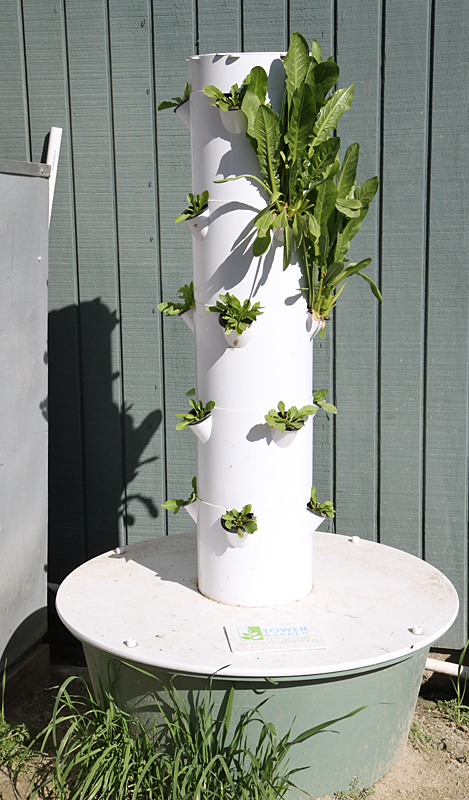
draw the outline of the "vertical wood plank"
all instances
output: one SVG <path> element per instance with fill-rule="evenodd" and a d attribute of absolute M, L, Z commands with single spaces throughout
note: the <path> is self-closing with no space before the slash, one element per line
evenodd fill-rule
<path fill-rule="evenodd" d="M 423 414 L 424 379 L 423 364 L 424 350 L 426 211 L 430 13 L 428 0 L 403 5 L 397 0 L 388 0 L 386 8 L 385 71 L 383 106 L 383 160 L 382 193 L 383 203 L 382 256 L 382 290 L 383 296 L 381 336 L 381 396 L 380 541 L 419 556 L 423 553 L 422 530 Z M 411 56 L 414 79 L 410 81 L 403 66 Z M 411 107 L 413 123 L 406 134 L 403 148 L 403 134 Z"/>
<path fill-rule="evenodd" d="M 26 63 L 23 42 L 22 1 L 16 0 L 15 2 L 3 3 L 0 20 L 0 51 L 2 55 L 2 68 L 0 72 L 0 158 L 9 158 L 17 160 L 31 160 L 29 137 L 29 117 L 26 74 Z"/>
<path fill-rule="evenodd" d="M 286 51 L 288 43 L 288 15 L 285 0 L 243 0 L 242 7 L 242 50 L 255 52 L 260 51 Z"/>
<path fill-rule="evenodd" d="M 433 60 L 431 155 L 430 237 L 427 312 L 428 316 L 426 369 L 427 377 L 425 420 L 425 559 L 443 571 L 453 581 L 462 602 L 459 618 L 444 640 L 447 646 L 460 647 L 467 636 L 467 583 L 468 573 L 467 510 L 468 320 L 467 213 L 469 206 L 469 188 L 467 158 L 469 143 L 467 116 L 469 75 L 467 61 L 461 61 L 459 70 L 453 69 L 454 53 L 465 52 L 467 33 L 467 8 L 462 2 L 443 7 L 436 3 Z"/>
<path fill-rule="evenodd" d="M 198 25 L 198 53 L 242 52 L 243 48 L 242 35 L 241 0 L 196 0 Z"/>
<path fill-rule="evenodd" d="M 338 411 L 336 423 L 336 500 L 337 506 L 336 529 L 338 533 L 349 534 L 352 530 L 365 538 L 376 540 L 378 535 L 376 522 L 378 493 L 377 411 L 378 396 L 377 373 L 378 364 L 377 333 L 378 304 L 364 281 L 357 276 L 348 281 L 334 314 L 333 323 L 336 339 L 336 396 Z M 379 173 L 379 140 L 381 34 L 381 19 L 379 6 L 372 0 L 366 0 L 358 6 L 340 3 L 337 25 L 337 60 L 341 69 L 339 86 L 344 87 L 355 81 L 355 97 L 351 110 L 347 111 L 339 122 L 338 131 L 341 138 L 341 158 L 350 143 L 357 141 L 361 143 L 361 155 L 358 167 L 357 184 Z M 373 262 L 366 271 L 374 280 L 378 279 L 378 199 L 375 198 L 368 215 L 350 249 L 348 258 L 356 262 L 365 257 L 372 257 Z M 367 33 L 367 47 L 360 46 L 364 29 Z"/>
<path fill-rule="evenodd" d="M 161 316 L 156 308 L 161 294 L 158 264 L 157 214 L 155 199 L 155 132 L 152 57 L 152 20 L 151 5 L 145 0 L 134 0 L 123 5 L 110 4 L 110 25 L 112 100 L 120 286 L 120 306 L 124 403 L 125 515 L 128 541 L 137 541 L 164 533 L 164 513 L 157 509 L 165 495 L 165 480 L 162 415 L 163 395 L 163 379 L 160 353 L 161 333 Z"/>
<path fill-rule="evenodd" d="M 45 0 L 24 0 L 24 33 L 28 64 L 28 83 L 32 156 L 35 161 L 41 161 L 44 138 L 52 125 L 64 128 L 49 235 L 49 329 L 48 342 L 49 388 L 48 403 L 49 419 L 49 580 L 59 582 L 86 558 L 86 526 L 83 478 L 81 367 L 80 345 L 78 335 L 79 321 L 72 148 L 70 133 L 70 106 L 68 93 L 66 32 L 63 5 Z"/>
<path fill-rule="evenodd" d="M 175 225 L 174 220 L 185 207 L 187 194 L 191 189 L 191 169 L 190 132 L 172 110 L 157 112 L 157 129 L 159 229 L 162 299 L 175 300 L 179 287 L 192 281 L 192 237 L 185 224 Z M 162 321 L 164 356 L 164 381 L 165 391 L 164 424 L 166 446 L 165 453 L 167 497 L 185 498 L 190 495 L 192 478 L 195 474 L 195 439 L 189 432 L 175 432 L 175 413 L 185 410 L 188 403 L 185 393 L 194 385 L 194 350 L 193 335 L 182 321 L 177 318 L 164 317 Z M 157 104 L 174 96 L 181 96 L 188 78 L 188 65 L 185 60 L 195 53 L 196 29 L 192 0 L 178 0 L 176 12 L 171 2 L 153 2 L 154 17 L 155 81 Z M 177 514 L 167 514 L 168 533 L 196 530 L 194 524 L 185 512 Z M 174 13 L 177 13 L 178 25 L 174 26 Z"/>
<path fill-rule="evenodd" d="M 66 6 L 72 132 L 74 148 L 74 166 L 81 337 L 83 364 L 83 392 L 85 440 L 86 486 L 88 521 L 88 556 L 109 549 L 125 539 L 121 515 L 124 480 L 124 470 L 122 446 L 122 371 L 119 328 L 120 318 L 119 267 L 117 249 L 113 140 L 110 85 L 109 33 L 107 19 L 107 4 L 104 0 L 91 4 L 84 4 L 78 0 L 68 0 Z"/>

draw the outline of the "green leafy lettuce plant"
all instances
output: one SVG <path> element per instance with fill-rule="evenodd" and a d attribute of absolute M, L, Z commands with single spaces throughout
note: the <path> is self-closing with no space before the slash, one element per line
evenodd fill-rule
<path fill-rule="evenodd" d="M 191 483 L 193 490 L 187 500 L 179 499 L 168 499 L 160 506 L 168 511 L 172 511 L 176 515 L 181 508 L 194 502 L 197 500 L 197 481 L 195 476 L 194 476 Z"/>
<path fill-rule="evenodd" d="M 271 245 L 271 234 L 278 229 L 283 230 L 284 252 L 284 270 L 291 263 L 294 245 L 299 255 L 307 304 L 314 318 L 325 319 L 329 316 L 348 278 L 357 273 L 368 282 L 374 295 L 381 301 L 382 297 L 376 284 L 361 271 L 369 265 L 371 258 L 349 263 L 347 254 L 351 241 L 360 228 L 378 188 L 378 178 L 374 177 L 357 186 L 356 177 L 359 153 L 358 142 L 347 148 L 342 166 L 338 157 L 340 139 L 333 134 L 343 113 L 351 107 L 355 85 L 329 93 L 338 80 L 340 67 L 330 58 L 323 62 L 321 47 L 317 41 L 313 42 L 310 55 L 307 41 L 298 33 L 293 33 L 285 60 L 286 86 L 280 115 L 274 111 L 249 84 L 241 106 L 248 120 L 247 135 L 258 157 L 262 180 L 252 175 L 235 176 L 224 180 L 236 180 L 242 177 L 255 179 L 268 194 L 267 206 L 259 212 L 254 221 L 258 233 L 253 246 L 255 256 L 262 256 Z M 267 85 L 266 73 L 256 87 Z"/>
<path fill-rule="evenodd" d="M 309 509 L 313 511 L 322 516 L 326 516 L 331 518 L 335 518 L 335 511 L 334 506 L 332 501 L 326 501 L 320 504 L 317 499 L 317 492 L 314 485 L 311 490 L 311 496 L 310 500 L 307 505 Z"/>
<path fill-rule="evenodd" d="M 187 193 L 187 201 L 188 205 L 182 213 L 175 218 L 175 224 L 197 216 L 207 207 L 209 198 L 209 191 L 205 190 L 202 194 L 195 195 L 191 193 Z"/>
<path fill-rule="evenodd" d="M 211 104 L 223 111 L 235 110 L 240 109 L 246 114 L 247 108 L 251 108 L 252 102 L 259 104 L 265 101 L 267 86 L 267 76 L 264 69 L 260 67 L 254 67 L 244 80 L 239 88 L 237 83 L 232 86 L 229 92 L 225 93 L 213 85 L 208 85 L 204 87 L 204 94 L 215 101 Z M 245 99 L 248 93 L 250 96 L 245 104 Z"/>
<path fill-rule="evenodd" d="M 306 419 L 309 415 L 313 416 L 318 411 L 318 407 L 314 405 L 306 405 L 299 409 L 294 406 L 286 410 L 284 401 L 279 401 L 278 406 L 278 410 L 271 409 L 265 418 L 270 427 L 277 428 L 282 432 L 289 431 L 297 431 L 305 425 Z"/>
<path fill-rule="evenodd" d="M 170 108 L 177 108 L 187 101 L 190 97 L 191 87 L 189 83 L 186 82 L 184 92 L 182 97 L 174 97 L 169 101 L 163 101 L 157 106 L 158 111 Z"/>
<path fill-rule="evenodd" d="M 176 413 L 175 416 L 181 418 L 180 422 L 177 423 L 176 430 L 182 430 L 189 426 L 190 424 L 201 421 L 210 414 L 211 410 L 215 407 L 215 401 L 209 401 L 205 406 L 202 401 L 196 401 L 190 396 L 195 394 L 195 389 L 191 389 L 186 394 L 190 399 L 191 411 L 184 413 Z"/>
<path fill-rule="evenodd" d="M 180 315 L 191 309 L 195 308 L 194 288 L 192 280 L 190 284 L 180 287 L 177 294 L 181 302 L 171 303 L 173 302 L 164 301 L 157 306 L 158 310 L 170 316 L 175 315 Z"/>
<path fill-rule="evenodd" d="M 325 399 L 328 393 L 328 389 L 322 389 L 318 390 L 313 390 L 313 403 L 323 409 L 327 413 L 337 414 L 337 408 L 331 403 L 326 402 Z"/>
<path fill-rule="evenodd" d="M 227 292 L 226 294 L 220 294 L 219 298 L 214 306 L 208 306 L 205 310 L 220 314 L 220 320 L 224 327 L 226 335 L 234 330 L 239 336 L 256 320 L 259 315 L 263 313 L 259 301 L 251 305 L 250 299 L 246 299 L 242 304 L 234 295 Z"/>
<path fill-rule="evenodd" d="M 236 532 L 241 539 L 244 533 L 253 534 L 257 529 L 257 522 L 256 518 L 252 512 L 252 505 L 246 505 L 239 511 L 235 508 L 228 511 L 221 517 L 225 528 L 229 531 Z"/>

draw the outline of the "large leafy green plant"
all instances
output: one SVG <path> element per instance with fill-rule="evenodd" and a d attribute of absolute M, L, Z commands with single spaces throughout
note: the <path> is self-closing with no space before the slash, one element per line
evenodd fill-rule
<path fill-rule="evenodd" d="M 358 274 L 366 280 L 377 298 L 382 299 L 378 287 L 363 271 L 372 259 L 364 259 L 358 263 L 350 263 L 346 257 L 351 241 L 360 228 L 378 188 L 378 178 L 374 177 L 356 187 L 356 177 L 359 154 L 359 143 L 352 144 L 346 151 L 342 165 L 338 157 L 340 139 L 334 135 L 339 119 L 351 107 L 355 85 L 329 93 L 338 80 L 340 67 L 330 58 L 323 62 L 321 47 L 317 41 L 313 42 L 310 55 L 307 41 L 298 33 L 293 33 L 284 63 L 286 75 L 285 91 L 280 115 L 265 102 L 267 75 L 261 67 L 256 67 L 256 81 L 250 80 L 241 107 L 248 120 L 247 135 L 258 157 L 262 180 L 252 175 L 235 176 L 224 180 L 236 180 L 241 177 L 256 179 L 268 194 L 267 206 L 256 215 L 254 224 L 258 231 L 253 247 L 255 256 L 263 255 L 270 247 L 272 233 L 279 229 L 283 232 L 285 270 L 291 262 L 295 245 L 299 255 L 308 307 L 316 319 L 328 318 L 348 277 Z"/>

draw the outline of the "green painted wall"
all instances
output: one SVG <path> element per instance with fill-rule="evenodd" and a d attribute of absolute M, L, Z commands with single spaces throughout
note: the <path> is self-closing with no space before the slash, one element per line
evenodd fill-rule
<path fill-rule="evenodd" d="M 162 319 L 156 307 L 162 298 L 171 299 L 191 275 L 191 235 L 173 222 L 190 188 L 190 133 L 170 111 L 155 114 L 156 103 L 181 92 L 188 75 L 185 59 L 193 53 L 285 49 L 292 30 L 316 39 L 341 65 L 341 86 L 356 81 L 354 105 L 341 122 L 342 152 L 351 141 L 361 141 L 360 180 L 379 173 L 382 187 L 353 250 L 354 258 L 373 256 L 370 274 L 379 279 L 385 300 L 381 310 L 362 281 L 350 281 L 324 342 L 315 342 L 315 388 L 329 387 L 339 411 L 338 419 L 315 421 L 314 481 L 321 498 L 334 497 L 337 509 L 335 531 L 365 536 L 424 557 L 447 574 L 459 591 L 463 607 L 458 621 L 443 641 L 447 647 L 461 647 L 467 635 L 468 270 L 468 63 L 461 56 L 466 50 L 467 12 L 465 0 L 314 0 L 38 0 L 0 0 L 0 158 L 41 160 L 44 137 L 51 125 L 62 126 L 64 133 L 50 234 L 50 393 L 50 580 L 58 581 L 82 560 L 118 543 L 193 529 L 187 514 L 168 517 L 159 505 L 168 496 L 185 497 L 195 470 L 195 444 L 189 433 L 176 434 L 174 413 L 185 408 L 185 393 L 193 384 L 193 351 L 190 331 L 176 319 Z"/>

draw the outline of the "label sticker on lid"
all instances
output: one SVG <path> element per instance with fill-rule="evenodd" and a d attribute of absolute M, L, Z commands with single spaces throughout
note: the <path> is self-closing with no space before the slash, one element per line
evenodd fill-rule
<path fill-rule="evenodd" d="M 279 622 L 275 624 L 264 625 L 260 624 L 236 626 L 224 626 L 232 653 L 243 652 L 286 651 L 309 649 L 326 649 L 327 645 L 320 632 L 309 625 L 300 623 L 293 624 Z"/>

